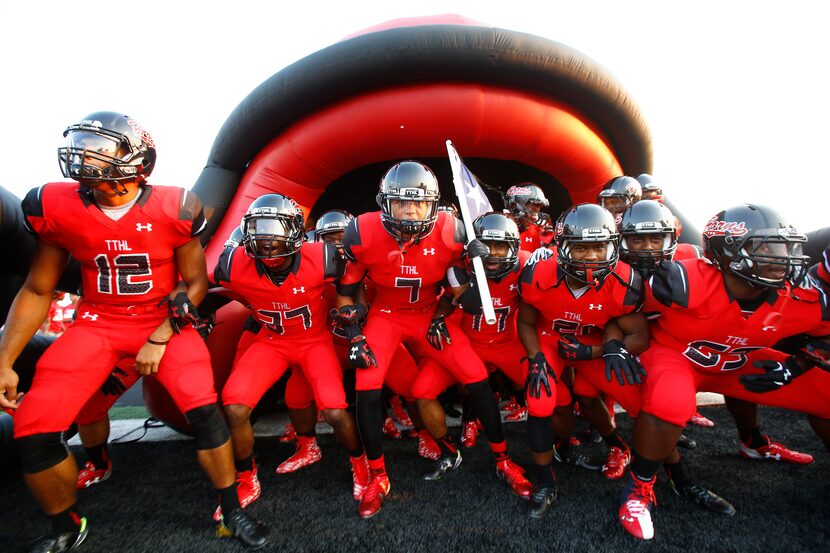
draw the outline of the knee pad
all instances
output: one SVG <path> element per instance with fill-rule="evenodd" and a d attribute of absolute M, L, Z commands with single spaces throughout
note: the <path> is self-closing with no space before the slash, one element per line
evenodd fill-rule
<path fill-rule="evenodd" d="M 16 441 L 20 452 L 21 466 L 23 472 L 33 474 L 46 470 L 60 463 L 68 457 L 69 451 L 61 432 L 51 432 L 20 437 Z"/>
<path fill-rule="evenodd" d="M 215 404 L 210 404 L 195 408 L 185 413 L 186 418 L 190 424 L 195 439 L 197 450 L 203 450 L 214 449 L 222 445 L 230 439 L 230 435 L 228 427 L 217 405 Z"/>

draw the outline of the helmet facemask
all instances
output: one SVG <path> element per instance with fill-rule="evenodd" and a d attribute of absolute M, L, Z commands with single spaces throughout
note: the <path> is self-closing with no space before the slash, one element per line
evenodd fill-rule
<path fill-rule="evenodd" d="M 557 259 L 560 267 L 565 274 L 578 281 L 590 286 L 599 287 L 614 269 L 619 258 L 619 252 L 616 240 L 608 235 L 596 237 L 598 239 L 578 240 L 561 240 L 558 244 Z M 599 243 L 607 243 L 605 258 L 598 260 L 577 260 L 572 257 L 572 249 L 579 244 L 591 245 Z"/>
<path fill-rule="evenodd" d="M 242 243 L 248 255 L 263 262 L 267 266 L 271 267 L 282 263 L 283 259 L 296 253 L 302 245 L 304 234 L 302 226 L 297 223 L 296 218 L 278 214 L 273 209 L 264 207 L 253 210 L 245 215 L 242 222 L 243 238 Z"/>
<path fill-rule="evenodd" d="M 516 268 L 518 264 L 518 258 L 519 244 L 517 239 L 512 237 L 506 236 L 503 231 L 487 229 L 483 231 L 477 238 L 486 244 L 490 250 L 490 254 L 482 260 L 484 267 L 485 275 L 489 278 L 500 278 Z M 501 249 L 506 252 L 502 255 L 495 255 L 494 249 L 493 245 L 501 245 Z"/>
<path fill-rule="evenodd" d="M 84 120 L 79 124 L 68 127 L 64 133 L 68 145 L 58 149 L 59 163 L 63 176 L 83 183 L 106 182 L 111 184 L 145 178 L 151 173 L 155 161 L 155 148 L 149 135 L 138 124 L 128 119 L 125 124 L 130 125 L 130 132 L 135 136 L 137 131 L 142 138 L 133 138 L 119 131 L 105 128 L 99 121 Z"/>
<path fill-rule="evenodd" d="M 654 272 L 662 262 L 671 260 L 677 247 L 676 230 L 667 230 L 661 229 L 651 231 L 639 230 L 632 232 L 623 232 L 621 236 L 620 249 L 620 259 L 636 269 L 650 273 Z M 653 250 L 645 249 L 632 249 L 630 242 L 631 238 L 636 237 L 655 236 L 662 235 L 662 246 L 658 249 Z"/>
<path fill-rule="evenodd" d="M 381 209 L 381 218 L 386 230 L 398 238 L 409 237 L 414 240 L 418 240 L 431 232 L 437 218 L 438 194 L 431 195 L 421 188 L 399 188 L 395 194 L 387 193 L 380 193 L 378 199 Z M 426 212 L 422 217 L 410 218 L 406 215 L 401 216 L 400 212 L 412 210 L 412 206 L 406 206 L 406 202 L 423 202 L 427 204 Z M 401 202 L 398 208 L 393 207 L 393 202 Z M 399 212 L 396 218 L 395 211 Z"/>
<path fill-rule="evenodd" d="M 748 282 L 753 286 L 776 289 L 782 288 L 788 283 L 797 287 L 806 274 L 810 264 L 809 257 L 803 254 L 803 244 L 807 241 L 805 236 L 799 234 L 793 229 L 781 228 L 754 232 L 745 237 L 738 238 L 725 236 L 723 254 L 725 268 L 738 277 Z"/>

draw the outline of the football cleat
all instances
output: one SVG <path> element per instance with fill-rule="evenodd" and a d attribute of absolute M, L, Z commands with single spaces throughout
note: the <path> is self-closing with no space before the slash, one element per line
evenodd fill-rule
<path fill-rule="evenodd" d="M 367 458 L 363 453 L 360 457 L 350 457 L 351 468 L 353 480 L 353 495 L 355 500 L 360 500 L 368 487 L 370 483 L 370 475 Z"/>
<path fill-rule="evenodd" d="M 384 435 L 388 438 L 395 439 L 401 439 L 402 435 L 400 431 L 391 417 L 387 417 L 383 424 L 382 431 Z"/>
<path fill-rule="evenodd" d="M 680 498 L 717 513 L 727 516 L 733 516 L 736 511 L 733 505 L 721 497 L 709 490 L 697 484 L 687 483 L 683 486 L 677 486 L 674 481 L 670 479 L 669 484 L 670 489 Z"/>
<path fill-rule="evenodd" d="M 464 447 L 471 448 L 476 445 L 479 429 L 478 423 L 475 419 L 471 421 L 465 421 L 463 424 L 463 428 L 460 441 Z"/>
<path fill-rule="evenodd" d="M 633 536 L 639 539 L 648 540 L 654 538 L 654 530 L 651 513 L 656 501 L 653 490 L 656 477 L 646 481 L 636 478 L 633 474 L 629 474 L 629 481 L 623 493 L 618 513 L 619 519 L 624 529 Z"/>
<path fill-rule="evenodd" d="M 533 485 L 529 482 L 525 476 L 525 471 L 522 467 L 515 463 L 509 458 L 497 462 L 496 469 L 497 475 L 508 484 L 514 494 L 524 499 L 529 499 L 533 493 Z"/>
<path fill-rule="evenodd" d="M 256 464 L 250 471 L 236 472 L 237 494 L 240 505 L 243 509 L 258 499 L 261 494 L 261 486 L 258 477 Z M 221 505 L 216 508 L 212 518 L 216 522 L 221 522 L 222 516 Z"/>
<path fill-rule="evenodd" d="M 47 536 L 40 539 L 31 550 L 31 553 L 62 553 L 77 550 L 86 537 L 88 532 L 87 519 L 82 516 L 77 531 L 69 532 L 65 532 L 57 535 Z"/>
<path fill-rule="evenodd" d="M 519 406 L 517 404 L 517 409 L 511 411 L 504 417 L 504 421 L 515 422 L 526 420 L 527 416 L 527 407 Z"/>
<path fill-rule="evenodd" d="M 512 412 L 519 408 L 519 406 L 515 399 L 511 397 L 509 400 L 505 401 L 501 406 L 500 410 L 503 412 Z"/>
<path fill-rule="evenodd" d="M 616 401 L 610 397 L 605 397 L 605 404 L 609 414 L 611 425 L 614 428 L 616 428 L 615 411 Z"/>
<path fill-rule="evenodd" d="M 391 415 L 395 423 L 402 428 L 413 428 L 414 425 L 403 405 L 400 396 L 394 396 L 390 399 L 391 411 Z"/>
<path fill-rule="evenodd" d="M 462 456 L 460 450 L 457 450 L 454 455 L 441 456 L 435 463 L 434 470 L 424 476 L 424 480 L 431 481 L 436 481 L 443 478 L 458 468 L 462 462 Z"/>
<path fill-rule="evenodd" d="M 112 464 L 111 460 L 108 460 L 106 469 L 98 469 L 91 461 L 87 461 L 83 468 L 79 470 L 76 486 L 78 490 L 84 489 L 104 481 L 110 477 L 112 472 Z"/>
<path fill-rule="evenodd" d="M 316 437 L 298 436 L 295 453 L 290 457 L 279 465 L 275 471 L 279 474 L 284 474 L 291 473 L 318 462 L 322 459 L 322 453 L 317 442 Z"/>
<path fill-rule="evenodd" d="M 597 463 L 587 456 L 581 453 L 574 447 L 569 447 L 566 456 L 561 456 L 555 447 L 553 452 L 555 460 L 560 463 L 575 466 L 590 471 L 598 471 L 602 469 L 603 465 Z"/>
<path fill-rule="evenodd" d="M 236 508 L 227 516 L 223 516 L 220 522 L 220 526 L 217 530 L 217 536 L 224 537 L 235 537 L 244 544 L 253 549 L 258 549 L 262 547 L 267 543 L 270 532 L 269 528 L 249 515 L 242 508 Z"/>
<path fill-rule="evenodd" d="M 687 449 L 693 449 L 697 447 L 697 444 L 695 440 L 689 437 L 685 434 L 681 434 L 678 440 L 676 446 Z"/>
<path fill-rule="evenodd" d="M 609 449 L 608 457 L 605 465 L 602 466 L 602 474 L 608 479 L 619 479 L 624 475 L 626 467 L 631 463 L 631 453 L 629 448 L 624 449 L 614 446 Z"/>
<path fill-rule="evenodd" d="M 768 436 L 764 436 L 767 444 L 758 448 L 751 448 L 739 440 L 740 454 L 745 458 L 749 459 L 774 461 L 805 465 L 813 462 L 813 457 L 812 455 L 792 450 L 780 443 L 771 441 Z"/>
<path fill-rule="evenodd" d="M 544 517 L 550 509 L 557 496 L 557 488 L 555 484 L 536 488 L 530 500 L 528 513 L 531 518 L 540 519 Z"/>
<path fill-rule="evenodd" d="M 696 410 L 694 414 L 689 421 L 690 423 L 698 426 L 710 428 L 715 426 L 715 423 L 697 411 Z"/>
<path fill-rule="evenodd" d="M 441 450 L 437 443 L 426 429 L 421 429 L 418 434 L 419 440 L 418 452 L 419 456 L 430 460 L 437 461 L 441 456 Z"/>
<path fill-rule="evenodd" d="M 375 516 L 382 508 L 384 498 L 391 492 L 391 485 L 387 475 L 384 473 L 374 475 L 358 504 L 358 513 L 361 518 L 366 519 Z"/>
<path fill-rule="evenodd" d="M 279 441 L 283 443 L 287 443 L 296 440 L 297 436 L 295 429 L 292 423 L 288 422 L 285 427 L 283 434 L 278 437 Z"/>

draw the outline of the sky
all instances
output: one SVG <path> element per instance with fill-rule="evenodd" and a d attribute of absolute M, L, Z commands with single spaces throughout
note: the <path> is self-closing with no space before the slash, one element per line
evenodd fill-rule
<path fill-rule="evenodd" d="M 497 2 L 423 0 L 416 3 L 383 1 L 318 2 L 150 0 L 139 2 L 0 1 L 0 185 L 20 197 L 42 183 L 61 179 L 56 153 L 65 128 L 93 111 L 114 110 L 134 116 L 152 134 L 160 155 L 150 182 L 190 187 L 200 175 L 214 139 L 226 118 L 249 92 L 280 69 L 359 30 L 394 18 L 456 13 L 492 26 L 543 36 L 581 51 L 614 74 L 637 102 L 651 129 L 654 149 L 653 175 L 676 206 L 699 228 L 719 210 L 745 201 L 773 206 L 804 232 L 830 225 L 822 200 L 828 197 L 826 164 L 830 157 L 830 111 L 827 82 L 830 35 L 826 29 L 830 7 L 821 2 L 709 1 L 688 2 L 524 1 Z"/>

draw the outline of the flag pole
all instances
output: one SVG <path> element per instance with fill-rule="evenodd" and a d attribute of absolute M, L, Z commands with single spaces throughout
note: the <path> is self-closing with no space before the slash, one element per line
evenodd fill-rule
<path fill-rule="evenodd" d="M 446 141 L 446 146 L 452 169 L 454 186 L 467 236 L 468 242 L 475 238 L 473 222 L 465 196 L 461 171 L 461 160 L 450 139 Z M 478 291 L 480 295 L 483 313 L 486 322 L 491 325 L 497 322 L 485 273 L 482 258 L 472 258 L 473 267 Z"/>

